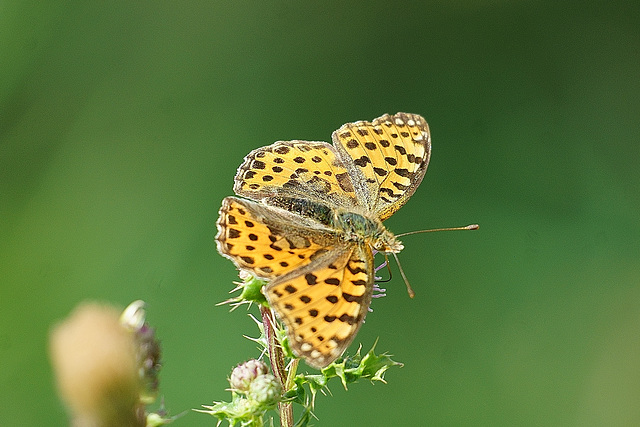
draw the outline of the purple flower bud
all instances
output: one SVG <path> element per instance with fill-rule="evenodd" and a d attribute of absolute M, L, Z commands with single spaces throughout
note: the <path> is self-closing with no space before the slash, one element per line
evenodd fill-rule
<path fill-rule="evenodd" d="M 258 377 L 268 373 L 268 368 L 264 362 L 255 359 L 251 359 L 237 366 L 232 372 L 229 381 L 232 388 L 238 391 L 248 391 L 251 383 L 254 380 Z"/>

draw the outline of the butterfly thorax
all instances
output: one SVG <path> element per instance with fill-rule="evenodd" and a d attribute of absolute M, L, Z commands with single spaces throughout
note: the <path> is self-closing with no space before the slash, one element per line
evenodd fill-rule
<path fill-rule="evenodd" d="M 381 221 L 376 218 L 366 216 L 346 210 L 340 209 L 336 209 L 333 213 L 333 226 L 342 232 L 342 238 L 349 241 L 366 242 L 370 244 L 376 250 L 382 252 L 391 252 L 395 253 L 400 252 L 403 248 L 402 243 L 389 231 L 384 226 Z"/>

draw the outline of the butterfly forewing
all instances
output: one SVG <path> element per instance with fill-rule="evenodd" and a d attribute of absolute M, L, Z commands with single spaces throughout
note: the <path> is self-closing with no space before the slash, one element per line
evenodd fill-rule
<path fill-rule="evenodd" d="M 333 133 L 333 141 L 339 151 L 351 159 L 352 168 L 356 170 L 352 175 L 362 174 L 368 193 L 359 197 L 367 205 L 369 210 L 381 220 L 387 219 L 404 204 L 413 193 L 421 181 L 426 171 L 431 151 L 430 135 L 427 123 L 421 116 L 413 114 L 399 113 L 392 116 L 386 114 L 370 122 L 363 121 L 346 124 Z M 343 159 L 344 164 L 349 163 Z"/>
<path fill-rule="evenodd" d="M 345 246 L 326 230 L 318 230 L 308 221 L 283 210 L 267 206 L 254 202 L 227 196 L 223 201 L 218 222 L 217 246 L 220 253 L 229 258 L 240 268 L 249 271 L 259 277 L 272 279 L 309 264 L 314 259 L 324 253 L 336 250 L 336 246 Z"/>
<path fill-rule="evenodd" d="M 345 167 L 337 158 L 333 146 L 323 142 L 293 141 L 280 141 L 269 146 L 258 148 L 246 156 L 235 177 L 234 191 L 238 194 L 256 200 L 270 200 L 280 197 L 293 197 L 325 202 L 330 206 L 341 205 L 353 207 L 357 205 L 353 185 Z"/>

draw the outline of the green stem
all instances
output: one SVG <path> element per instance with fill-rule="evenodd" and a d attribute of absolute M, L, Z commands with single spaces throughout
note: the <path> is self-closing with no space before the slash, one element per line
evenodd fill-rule
<path fill-rule="evenodd" d="M 286 392 L 290 386 L 291 380 L 287 374 L 284 354 L 280 344 L 276 336 L 273 323 L 274 319 L 272 311 L 268 307 L 260 306 L 261 314 L 266 337 L 267 338 L 269 359 L 274 375 L 281 384 L 283 392 Z M 291 403 L 280 402 L 278 405 L 281 427 L 293 427 L 293 408 Z"/>

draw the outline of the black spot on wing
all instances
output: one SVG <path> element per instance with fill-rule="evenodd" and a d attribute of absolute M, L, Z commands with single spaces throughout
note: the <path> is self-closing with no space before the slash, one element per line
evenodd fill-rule
<path fill-rule="evenodd" d="M 282 145 L 284 146 L 280 146 L 273 150 L 276 153 L 284 155 L 288 153 L 291 149 L 290 147 L 286 146 Z"/>
<path fill-rule="evenodd" d="M 365 167 L 368 163 L 371 163 L 371 161 L 369 157 L 363 155 L 359 158 L 358 159 L 354 159 L 354 163 L 359 166 L 361 167 Z"/>

